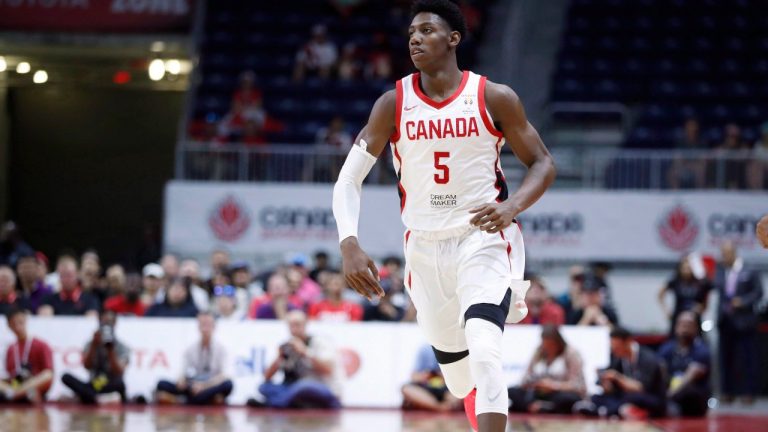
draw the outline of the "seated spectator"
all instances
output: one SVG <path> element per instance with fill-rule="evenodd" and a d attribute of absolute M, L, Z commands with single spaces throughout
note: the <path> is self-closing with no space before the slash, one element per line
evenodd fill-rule
<path fill-rule="evenodd" d="M 214 281 L 214 276 L 222 274 L 227 274 L 231 261 L 230 255 L 228 251 L 221 249 L 216 249 L 211 254 L 209 261 L 210 270 L 209 277 L 205 283 L 205 287 L 209 293 L 213 293 L 213 288 L 218 285 L 228 284 L 231 282 L 221 283 L 223 281 Z"/>
<path fill-rule="evenodd" d="M 627 330 L 618 327 L 613 329 L 610 336 L 611 360 L 608 368 L 599 372 L 599 384 L 603 389 L 603 394 L 593 395 L 590 400 L 581 401 L 574 405 L 574 410 L 582 414 L 591 416 L 612 417 L 618 416 L 625 419 L 638 419 L 664 416 L 666 407 L 666 380 L 662 363 L 653 352 L 633 341 L 631 335 Z"/>
<path fill-rule="evenodd" d="M 102 311 L 99 315 L 99 327 L 85 347 L 83 353 L 83 365 L 89 374 L 89 379 L 85 381 L 80 380 L 71 374 L 67 373 L 62 376 L 62 382 L 75 393 L 83 404 L 106 404 L 126 401 L 125 388 L 123 376 L 129 362 L 130 350 L 116 338 L 115 328 L 116 322 L 116 314 L 111 311 Z"/>
<path fill-rule="evenodd" d="M 764 190 L 768 188 L 768 120 L 761 125 L 761 137 L 754 145 L 751 154 L 751 159 L 748 163 L 747 168 L 747 188 L 754 190 Z"/>
<path fill-rule="evenodd" d="M 18 286 L 22 295 L 25 299 L 30 310 L 34 315 L 45 298 L 54 291 L 45 281 L 46 271 L 46 267 L 42 253 L 38 252 L 33 255 L 26 255 L 19 257 L 17 264 Z"/>
<path fill-rule="evenodd" d="M 115 264 L 107 268 L 105 275 L 105 279 L 106 293 L 108 293 L 109 297 L 125 292 L 126 276 L 123 266 Z"/>
<path fill-rule="evenodd" d="M 49 295 L 38 309 L 38 315 L 48 316 L 53 315 L 77 315 L 96 316 L 99 306 L 97 301 L 91 294 L 82 290 L 78 275 L 77 263 L 73 257 L 69 256 L 64 256 L 58 260 L 57 269 L 61 285 L 60 292 Z"/>
<path fill-rule="evenodd" d="M 574 404 L 587 396 L 586 387 L 583 371 L 583 363 L 580 354 L 566 343 L 556 326 L 546 325 L 542 328 L 541 342 L 529 364 L 520 386 L 508 388 L 510 403 L 510 411 L 521 412 L 570 414 Z"/>
<path fill-rule="evenodd" d="M 313 73 L 324 79 L 329 78 L 338 57 L 337 49 L 333 42 L 328 40 L 326 27 L 319 24 L 312 27 L 312 37 L 299 51 L 296 55 L 296 62 L 293 74 L 294 81 L 299 82 L 303 81 L 305 77 L 308 73 Z"/>
<path fill-rule="evenodd" d="M 210 296 L 208 291 L 204 288 L 205 284 L 201 279 L 199 264 L 195 259 L 186 259 L 181 262 L 179 273 L 180 277 L 189 285 L 190 294 L 195 305 L 199 311 L 207 311 L 210 306 Z"/>
<path fill-rule="evenodd" d="M 673 278 L 668 281 L 661 289 L 658 294 L 658 299 L 660 307 L 670 321 L 670 327 L 669 334 L 674 335 L 675 324 L 680 313 L 687 311 L 693 311 L 698 317 L 706 310 L 708 303 L 708 298 L 713 285 L 704 277 L 700 278 L 695 275 L 692 269 L 692 260 L 698 259 L 694 256 L 690 255 L 685 255 L 680 261 L 676 272 Z M 674 304 L 673 311 L 670 311 L 665 301 L 668 293 L 673 294 Z"/>
<path fill-rule="evenodd" d="M 402 280 L 398 275 L 392 274 L 380 281 L 380 284 L 385 294 L 383 297 L 365 301 L 363 317 L 363 321 L 389 321 L 394 322 L 403 320 L 407 306 L 402 301 L 398 301 L 402 290 Z"/>
<path fill-rule="evenodd" d="M 340 370 L 335 348 L 320 337 L 309 335 L 306 331 L 306 315 L 301 311 L 290 311 L 286 318 L 292 338 L 280 346 L 278 355 L 265 372 L 265 382 L 259 387 L 259 391 L 264 397 L 266 406 L 276 408 L 340 408 L 340 384 L 338 379 Z M 283 381 L 279 385 L 271 381 L 278 371 L 282 371 Z"/>
<path fill-rule="evenodd" d="M 175 254 L 167 253 L 161 257 L 159 264 L 162 267 L 165 279 L 165 283 L 167 284 L 174 279 L 180 276 L 180 265 L 179 258 Z"/>
<path fill-rule="evenodd" d="M 35 253 L 34 249 L 23 239 L 18 225 L 12 221 L 7 221 L 0 226 L 0 265 L 7 265 L 13 268 L 17 265 L 17 261 L 20 256 L 31 255 Z"/>
<path fill-rule="evenodd" d="M 342 53 L 337 66 L 337 74 L 340 81 L 351 81 L 356 79 L 360 76 L 361 66 L 359 59 L 357 57 L 357 48 L 354 43 L 346 43 L 342 49 Z"/>
<path fill-rule="evenodd" d="M 669 410 L 671 415 L 694 416 L 704 416 L 708 408 L 708 401 L 711 396 L 711 389 L 709 383 L 711 363 L 711 356 L 709 348 L 705 342 L 699 337 L 699 327 L 697 315 L 689 310 L 678 314 L 675 329 L 675 338 L 668 341 L 659 349 L 659 356 L 665 364 L 670 381 L 667 393 L 669 400 Z"/>
<path fill-rule="evenodd" d="M 568 324 L 579 325 L 591 325 L 612 326 L 618 324 L 618 318 L 612 307 L 606 306 L 599 282 L 594 277 L 588 277 L 584 282 L 582 286 L 581 303 L 584 309 L 575 310 L 568 319 Z"/>
<path fill-rule="evenodd" d="M 309 277 L 309 257 L 303 254 L 298 254 L 292 258 L 286 274 L 291 290 L 291 294 L 297 296 L 306 305 L 311 304 L 319 300 L 323 296 L 323 291 L 318 284 Z"/>
<path fill-rule="evenodd" d="M 146 306 L 141 300 L 141 277 L 137 274 L 130 274 L 125 277 L 124 289 L 117 294 L 107 299 L 104 304 L 104 309 L 111 311 L 119 315 L 124 315 L 143 316 L 146 310 Z"/>
<path fill-rule="evenodd" d="M 390 45 L 388 33 L 383 32 L 376 32 L 373 37 L 373 45 L 368 51 L 367 63 L 365 66 L 365 78 L 372 80 L 381 80 L 388 81 L 391 77 L 393 73 L 393 66 L 392 51 Z"/>
<path fill-rule="evenodd" d="M 23 309 L 28 310 L 29 308 L 25 299 L 17 293 L 15 289 L 16 281 L 16 277 L 11 267 L 4 265 L 0 266 L 0 314 L 4 315 L 15 309 Z"/>
<path fill-rule="evenodd" d="M 724 139 L 716 148 L 715 157 L 720 157 L 726 154 L 742 155 L 746 156 L 750 146 L 743 140 L 741 128 L 732 122 L 725 126 Z M 745 170 L 745 161 L 737 159 L 730 159 L 725 161 L 725 183 L 724 187 L 728 189 L 743 189 L 746 185 Z M 724 185 L 715 185 L 721 187 Z"/>
<path fill-rule="evenodd" d="M 142 272 L 143 277 L 142 282 L 143 287 L 142 292 L 141 299 L 146 308 L 148 308 L 157 303 L 163 302 L 165 298 L 165 284 L 164 279 L 165 275 L 161 266 L 155 263 L 151 263 L 144 266 Z"/>
<path fill-rule="evenodd" d="M 279 273 L 275 273 L 268 279 L 266 299 L 255 299 L 250 310 L 254 313 L 250 316 L 256 319 L 285 319 L 289 311 L 300 310 L 300 306 L 295 304 L 290 295 L 288 282 L 285 276 Z"/>
<path fill-rule="evenodd" d="M 233 101 L 239 102 L 247 109 L 262 109 L 263 105 L 263 94 L 260 88 L 256 84 L 257 79 L 256 74 L 252 71 L 248 70 L 241 73 L 239 77 L 239 84 L 232 97 Z"/>
<path fill-rule="evenodd" d="M 667 173 L 667 181 L 671 189 L 698 189 L 705 187 L 706 177 L 706 161 L 698 156 L 691 157 L 683 154 L 675 157 Z M 677 149 L 685 151 L 700 150 L 706 148 L 704 143 L 700 136 L 700 126 L 698 120 L 694 118 L 690 118 L 685 121 L 683 126 L 681 135 L 678 139 L 676 146 Z"/>
<path fill-rule="evenodd" d="M 362 320 L 363 310 L 361 305 L 343 300 L 343 293 L 347 286 L 344 277 L 338 273 L 330 273 L 324 278 L 325 298 L 309 307 L 309 315 L 310 319 L 325 321 L 334 321 L 338 322 L 349 321 L 358 321 Z"/>
<path fill-rule="evenodd" d="M 408 409 L 444 412 L 454 411 L 463 409 L 463 401 L 458 399 L 449 392 L 431 345 L 424 345 L 419 351 L 414 369 L 409 383 L 404 385 L 401 389 L 403 397 L 403 409 Z"/>
<path fill-rule="evenodd" d="M 225 375 L 226 355 L 226 350 L 223 345 L 213 340 L 213 335 L 215 328 L 215 321 L 213 315 L 208 312 L 202 312 L 197 317 L 200 336 L 200 341 L 192 345 L 185 351 L 184 358 L 183 374 L 176 383 L 164 380 L 160 381 L 157 386 L 157 401 L 161 403 L 186 403 L 192 405 L 224 404 L 226 399 L 233 390 L 233 382 Z"/>
<path fill-rule="evenodd" d="M 88 249 L 82 255 L 80 261 L 80 268 L 79 277 L 81 284 L 81 289 L 85 292 L 90 293 L 97 301 L 100 309 L 107 296 L 106 288 L 102 282 L 101 277 L 102 268 L 99 255 L 94 249 Z"/>
<path fill-rule="evenodd" d="M 320 285 L 319 277 L 320 273 L 325 271 L 338 272 L 338 271 L 330 266 L 328 253 L 324 251 L 317 251 L 314 255 L 314 267 L 309 273 L 309 277 Z"/>
<path fill-rule="evenodd" d="M 569 286 L 567 291 L 558 297 L 557 301 L 563 309 L 566 319 L 576 313 L 576 311 L 581 310 L 583 307 L 580 302 L 582 297 L 582 288 L 586 275 L 583 266 L 576 266 L 572 266 L 569 270 Z"/>
<path fill-rule="evenodd" d="M 7 348 L 5 365 L 9 381 L 0 381 L 0 403 L 40 403 L 45 401 L 45 397 L 51 386 L 53 375 L 53 358 L 51 348 L 42 340 L 29 336 L 27 332 L 27 313 L 19 308 L 7 312 L 7 325 L 16 337 L 16 341 Z"/>
<path fill-rule="evenodd" d="M 315 142 L 316 147 L 323 153 L 317 155 L 313 158 L 309 158 L 305 160 L 303 176 L 305 182 L 322 181 L 330 181 L 337 178 L 345 157 L 353 142 L 353 137 L 345 128 L 344 119 L 340 116 L 335 116 L 330 122 L 328 126 L 319 129 L 316 135 Z"/>
<path fill-rule="evenodd" d="M 195 318 L 198 314 L 198 310 L 195 305 L 190 296 L 188 286 L 183 279 L 178 278 L 171 283 L 163 302 L 154 304 L 146 311 L 145 316 L 150 317 L 180 317 Z"/>
<path fill-rule="evenodd" d="M 238 313 L 244 316 L 247 314 L 249 304 L 252 298 L 263 295 L 263 291 L 257 284 L 253 282 L 253 275 L 251 274 L 250 267 L 247 262 L 241 260 L 233 263 L 230 269 L 231 284 L 236 290 L 235 292 L 237 297 Z"/>
<path fill-rule="evenodd" d="M 238 300 L 236 294 L 236 288 L 230 285 L 219 285 L 214 288 L 214 313 L 216 318 L 220 320 L 224 320 L 239 321 L 243 320 L 245 316 L 238 307 Z"/>
<path fill-rule="evenodd" d="M 524 319 L 519 324 L 543 324 L 561 325 L 565 324 L 565 317 L 562 308 L 550 297 L 542 281 L 538 276 L 531 278 L 531 285 L 526 294 L 525 301 L 528 308 L 528 313 Z"/>

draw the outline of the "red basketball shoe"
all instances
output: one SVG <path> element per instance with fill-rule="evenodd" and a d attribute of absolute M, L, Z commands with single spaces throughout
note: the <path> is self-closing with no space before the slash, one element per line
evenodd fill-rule
<path fill-rule="evenodd" d="M 478 423 L 475 409 L 477 388 L 475 388 L 463 399 L 465 412 L 473 430 L 476 431 L 478 430 Z"/>

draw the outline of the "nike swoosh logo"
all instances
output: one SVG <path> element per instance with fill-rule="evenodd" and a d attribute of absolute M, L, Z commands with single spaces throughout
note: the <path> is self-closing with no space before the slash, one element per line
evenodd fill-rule
<path fill-rule="evenodd" d="M 410 107 L 405 107 L 404 109 L 405 111 L 409 111 L 415 108 L 417 106 L 412 106 Z"/>

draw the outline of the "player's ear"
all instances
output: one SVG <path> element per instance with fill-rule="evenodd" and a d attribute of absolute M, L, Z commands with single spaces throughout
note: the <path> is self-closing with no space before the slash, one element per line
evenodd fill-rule
<path fill-rule="evenodd" d="M 461 34 L 457 31 L 451 31 L 449 37 L 449 44 L 451 47 L 456 48 L 461 40 Z"/>

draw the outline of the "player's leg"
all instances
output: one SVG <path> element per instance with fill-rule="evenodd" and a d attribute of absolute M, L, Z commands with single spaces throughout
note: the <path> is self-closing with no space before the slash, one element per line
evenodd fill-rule
<path fill-rule="evenodd" d="M 518 321 L 528 311 L 515 309 L 511 313 L 511 306 L 524 298 L 527 284 L 523 280 L 524 256 L 521 233 L 515 225 L 504 233 L 492 234 L 476 230 L 461 242 L 459 249 L 458 270 L 458 290 L 465 327 L 465 334 L 469 351 L 469 364 L 473 380 L 477 386 L 475 412 L 477 416 L 479 431 L 501 431 L 505 429 L 508 406 L 508 398 L 502 364 L 502 339 L 505 322 Z"/>
<path fill-rule="evenodd" d="M 511 295 L 511 290 L 507 289 L 507 294 L 500 304 L 483 303 L 470 305 L 465 314 L 465 331 L 469 352 L 469 366 L 473 380 L 476 384 L 477 390 L 475 397 L 475 412 L 477 416 L 478 432 L 505 431 L 508 408 L 508 397 L 502 364 L 502 342 L 504 322 L 509 310 Z"/>
<path fill-rule="evenodd" d="M 432 347 L 447 387 L 451 394 L 460 399 L 466 397 L 474 388 L 468 361 L 468 350 L 464 333 L 460 319 L 460 303 L 455 290 L 456 284 L 455 271 L 441 271 L 440 266 L 448 266 L 454 258 L 442 256 L 438 241 L 430 241 L 406 235 L 405 254 L 406 261 L 405 274 L 405 284 L 417 313 L 417 322 L 427 341 Z"/>

